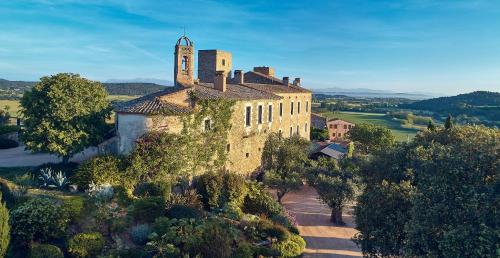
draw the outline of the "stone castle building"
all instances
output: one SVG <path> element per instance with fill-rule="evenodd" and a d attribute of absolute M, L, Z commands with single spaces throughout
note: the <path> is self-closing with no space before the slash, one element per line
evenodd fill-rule
<path fill-rule="evenodd" d="M 174 60 L 174 73 L 175 87 L 168 87 L 162 91 L 141 97 L 127 102 L 115 108 L 117 129 L 117 148 L 119 153 L 126 154 L 132 150 L 137 139 L 147 132 L 155 130 L 164 130 L 174 133 L 180 133 L 182 129 L 181 115 L 196 112 L 196 106 L 191 103 L 190 93 L 194 92 L 198 99 L 217 99 L 221 98 L 235 101 L 231 121 L 231 128 L 228 134 L 228 163 L 225 167 L 231 171 L 243 173 L 251 173 L 258 169 L 261 164 L 261 156 L 265 141 L 271 132 L 280 132 L 286 137 L 297 134 L 309 140 L 311 120 L 311 92 L 300 85 L 300 77 L 291 82 L 288 77 L 276 78 L 274 69 L 270 67 L 256 67 L 251 71 L 245 73 L 241 70 L 233 70 L 232 56 L 230 52 L 218 50 L 199 50 L 198 55 L 198 79 L 194 78 L 194 44 L 189 38 L 182 36 L 175 45 Z"/>

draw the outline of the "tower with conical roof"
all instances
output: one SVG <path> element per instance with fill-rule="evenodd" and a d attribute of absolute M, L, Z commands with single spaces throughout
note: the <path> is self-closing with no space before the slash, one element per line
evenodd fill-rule
<path fill-rule="evenodd" d="M 184 35 L 179 38 L 175 46 L 174 61 L 174 78 L 175 86 L 183 86 L 192 85 L 194 82 L 194 43 L 187 37 Z"/>

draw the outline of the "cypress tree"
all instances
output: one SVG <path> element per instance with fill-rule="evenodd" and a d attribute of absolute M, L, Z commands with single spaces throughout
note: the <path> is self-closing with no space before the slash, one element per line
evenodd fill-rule
<path fill-rule="evenodd" d="M 435 131 L 436 128 L 435 125 L 432 120 L 429 120 L 427 128 L 429 131 Z"/>
<path fill-rule="evenodd" d="M 4 257 L 6 253 L 10 240 L 10 227 L 8 223 L 9 219 L 9 215 L 8 210 L 5 203 L 2 200 L 2 195 L 0 192 L 0 257 Z"/>
<path fill-rule="evenodd" d="M 453 127 L 453 122 L 451 114 L 449 114 L 445 122 L 445 129 L 449 130 L 450 129 Z"/>

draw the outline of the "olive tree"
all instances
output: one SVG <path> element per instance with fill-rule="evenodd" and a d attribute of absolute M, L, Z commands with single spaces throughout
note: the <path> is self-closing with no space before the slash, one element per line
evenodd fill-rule
<path fill-rule="evenodd" d="M 102 140 L 109 129 L 105 120 L 109 117 L 111 109 L 105 88 L 98 82 L 88 80 L 76 74 L 66 73 L 62 73 L 51 76 L 44 77 L 29 91 L 25 92 L 21 100 L 21 112 L 24 118 L 24 129 L 20 137 L 28 150 L 51 153 L 63 158 L 63 162 L 67 163 L 72 156 L 90 146 L 96 145 Z"/>
<path fill-rule="evenodd" d="M 340 167 L 336 159 L 326 158 L 320 158 L 316 167 L 313 172 L 313 175 L 309 177 L 309 183 L 315 187 L 319 195 L 319 199 L 326 204 L 332 209 L 331 216 L 331 222 L 340 225 L 344 224 L 342 217 L 343 211 L 347 203 L 353 200 L 355 195 L 355 184 L 356 182 L 354 172 L 352 167 L 345 164 L 350 161 L 342 161 Z"/>
<path fill-rule="evenodd" d="M 263 151 L 262 157 L 264 171 L 265 169 L 264 183 L 268 186 L 277 190 L 278 201 L 280 203 L 285 194 L 291 191 L 299 189 L 302 184 L 302 178 L 306 163 L 308 162 L 308 149 L 309 143 L 305 139 L 295 136 L 288 138 L 284 138 L 279 134 L 271 134 L 266 141 Z"/>

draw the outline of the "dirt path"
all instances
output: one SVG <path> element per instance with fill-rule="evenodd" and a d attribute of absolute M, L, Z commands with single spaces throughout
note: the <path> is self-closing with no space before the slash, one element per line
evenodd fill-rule
<path fill-rule="evenodd" d="M 357 232 L 354 228 L 353 220 L 352 216 L 348 214 L 344 214 L 343 218 L 346 225 L 341 227 L 333 225 L 329 220 L 331 210 L 317 199 L 317 191 L 312 187 L 308 186 L 304 186 L 300 191 L 287 194 L 283 199 L 283 203 L 290 213 L 295 215 L 299 225 L 298 227 L 301 234 L 307 242 L 306 249 L 304 253 L 304 257 L 312 257 L 316 258 L 321 257 L 338 257 L 343 258 L 362 257 L 361 250 L 349 239 Z"/>

